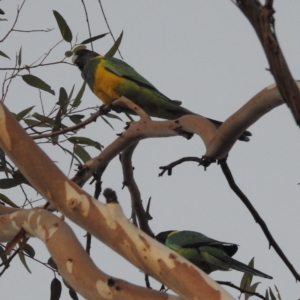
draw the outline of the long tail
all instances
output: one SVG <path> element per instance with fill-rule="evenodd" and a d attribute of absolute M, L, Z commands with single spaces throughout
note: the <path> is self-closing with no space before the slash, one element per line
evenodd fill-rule
<path fill-rule="evenodd" d="M 274 278 L 260 271 L 253 268 L 238 261 L 228 256 L 220 257 L 214 256 L 217 258 L 227 263 L 231 266 L 231 268 L 242 272 L 249 273 L 253 275 L 259 276 L 265 278 L 272 279 Z"/>

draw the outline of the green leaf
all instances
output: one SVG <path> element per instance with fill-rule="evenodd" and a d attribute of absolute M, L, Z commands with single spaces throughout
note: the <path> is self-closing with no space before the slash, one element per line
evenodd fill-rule
<path fill-rule="evenodd" d="M 84 148 L 76 144 L 74 144 L 74 154 L 80 158 L 84 163 L 92 158 L 90 156 Z"/>
<path fill-rule="evenodd" d="M 18 208 L 20 207 L 17 205 L 6 196 L 4 194 L 0 193 L 0 199 L 5 203 L 11 206 L 11 207 Z"/>
<path fill-rule="evenodd" d="M 69 102 L 68 100 L 68 96 L 66 91 L 62 86 L 60 89 L 59 96 L 59 100 L 57 104 L 61 107 L 61 113 L 65 114 L 67 109 L 67 106 Z"/>
<path fill-rule="evenodd" d="M 87 44 L 99 39 L 100 39 L 107 35 L 109 33 L 104 33 L 106 34 L 101 34 L 87 39 L 81 42 L 80 44 Z"/>
<path fill-rule="evenodd" d="M 35 255 L 35 251 L 31 245 L 27 244 L 26 243 L 23 249 L 23 251 L 27 253 L 31 258 L 34 258 Z"/>
<path fill-rule="evenodd" d="M 0 51 L 0 55 L 9 59 L 11 58 L 4 53 L 5 52 Z"/>
<path fill-rule="evenodd" d="M 123 35 L 123 31 L 122 31 L 119 37 L 114 44 L 110 49 L 104 56 L 109 57 L 113 57 L 114 55 L 117 51 L 120 45 Z"/>
<path fill-rule="evenodd" d="M 20 183 L 21 182 L 17 179 L 10 178 L 6 178 L 4 179 L 0 179 L 0 189 L 8 189 L 18 186 Z"/>
<path fill-rule="evenodd" d="M 58 268 L 52 257 L 50 257 L 47 262 L 47 264 L 53 268 L 53 269 L 58 270 Z"/>
<path fill-rule="evenodd" d="M 29 273 L 32 273 L 27 264 L 26 261 L 24 254 L 21 252 L 18 253 L 20 259 L 22 263 Z"/>
<path fill-rule="evenodd" d="M 54 278 L 51 283 L 50 287 L 51 293 L 50 300 L 59 300 L 61 295 L 62 287 L 61 282 L 56 278 Z"/>
<path fill-rule="evenodd" d="M 84 118 L 84 115 L 79 115 L 79 114 L 77 115 L 73 114 L 75 115 L 70 115 L 68 116 L 71 121 L 75 124 L 78 124 L 82 122 L 82 118 Z"/>
<path fill-rule="evenodd" d="M 55 17 L 57 22 L 62 36 L 65 41 L 70 42 L 72 41 L 72 33 L 69 27 L 64 19 L 57 11 L 53 10 L 53 13 Z"/>
<path fill-rule="evenodd" d="M 281 297 L 279 290 L 275 284 L 275 290 L 276 288 L 278 300 L 282 300 Z"/>
<path fill-rule="evenodd" d="M 248 288 L 247 287 L 247 291 L 252 292 L 256 292 L 256 290 L 257 286 L 261 283 L 260 282 L 256 282 L 258 283 L 255 283 L 251 286 Z M 243 300 L 248 300 L 252 295 L 253 297 L 253 295 L 245 293 L 245 299 Z"/>
<path fill-rule="evenodd" d="M 0 245 L 0 257 L 3 263 L 4 262 L 7 260 L 7 255 L 5 253 L 5 248 Z"/>
<path fill-rule="evenodd" d="M 22 46 L 21 46 L 19 51 L 18 60 L 18 66 L 20 67 L 22 60 Z"/>
<path fill-rule="evenodd" d="M 19 121 L 23 119 L 32 109 L 32 108 L 36 106 L 32 106 L 30 107 L 25 109 L 20 112 L 16 115 L 16 119 Z"/>
<path fill-rule="evenodd" d="M 250 288 L 253 277 L 253 275 L 249 273 L 244 273 L 244 274 L 241 280 L 240 287 L 240 288 L 248 290 Z M 248 264 L 248 266 L 252 267 L 253 269 L 254 265 L 254 258 L 252 258 Z"/>
<path fill-rule="evenodd" d="M 69 294 L 71 298 L 71 299 L 76 300 L 78 300 L 79 299 L 76 292 L 72 289 L 69 289 Z"/>
<path fill-rule="evenodd" d="M 123 122 L 123 121 L 120 117 L 116 115 L 111 113 L 107 113 L 105 116 L 109 118 L 121 120 L 119 121 Z"/>
<path fill-rule="evenodd" d="M 34 87 L 45 91 L 51 93 L 49 94 L 55 95 L 55 93 L 48 84 L 47 84 L 42 80 L 39 78 L 35 76 L 30 74 L 25 74 L 27 75 L 23 75 L 22 78 L 27 84 Z"/>
<path fill-rule="evenodd" d="M 276 298 L 272 291 L 272 290 L 269 286 L 269 293 L 271 300 L 276 300 Z"/>
<path fill-rule="evenodd" d="M 27 179 L 24 176 L 21 172 L 20 170 L 17 170 L 12 174 L 13 178 L 14 179 L 19 180 L 20 185 L 21 184 L 23 183 L 28 185 L 31 186 Z"/>
<path fill-rule="evenodd" d="M 102 116 L 100 116 L 106 124 L 108 124 L 114 131 L 114 128 L 110 123 L 107 119 L 106 121 L 106 118 Z"/>
<path fill-rule="evenodd" d="M 265 298 L 268 300 L 269 300 L 269 297 L 268 288 L 265 293 Z"/>
<path fill-rule="evenodd" d="M 46 116 L 40 114 L 36 112 L 32 114 L 32 118 L 33 117 L 39 121 L 39 123 L 43 123 L 40 125 L 44 124 L 47 127 L 51 126 L 52 128 L 54 125 L 54 120 Z"/>
<path fill-rule="evenodd" d="M 72 104 L 72 107 L 78 107 L 80 105 L 81 101 L 81 99 L 85 90 L 86 84 L 86 82 L 84 81 L 81 88 L 80 89 Z"/>
<path fill-rule="evenodd" d="M 23 120 L 28 126 L 33 127 L 37 126 L 38 127 L 45 127 L 49 128 L 49 125 L 45 124 L 40 124 L 40 121 L 38 121 L 27 118 L 28 119 L 23 119 Z"/>
<path fill-rule="evenodd" d="M 72 137 L 68 139 L 71 143 L 76 144 L 81 144 L 94 147 L 99 150 L 104 147 L 98 142 L 97 142 L 85 137 Z"/>
<path fill-rule="evenodd" d="M 72 88 L 68 97 L 68 102 L 70 102 L 73 95 L 74 90 L 75 86 L 75 83 Z"/>

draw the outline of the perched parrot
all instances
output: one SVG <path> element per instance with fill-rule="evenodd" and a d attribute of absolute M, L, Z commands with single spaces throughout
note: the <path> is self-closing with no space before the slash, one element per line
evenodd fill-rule
<path fill-rule="evenodd" d="M 192 231 L 165 231 L 156 235 L 157 240 L 176 252 L 198 267 L 206 273 L 209 274 L 214 271 L 220 270 L 221 271 L 228 271 L 232 269 L 258 276 L 265 278 L 272 279 L 272 277 L 246 265 L 232 258 L 231 257 L 238 251 L 238 245 L 219 241 L 210 238 L 200 233 Z"/>
<path fill-rule="evenodd" d="M 72 59 L 73 63 L 77 65 L 81 72 L 85 80 L 95 95 L 106 104 L 115 99 L 125 96 L 143 109 L 151 116 L 166 119 L 175 119 L 188 114 L 196 114 L 181 106 L 179 101 L 172 100 L 160 92 L 148 81 L 133 69 L 133 68 L 123 61 L 116 58 L 102 56 L 92 51 L 85 49 L 77 50 Z M 246 131 L 240 136 L 239 140 L 245 141 L 249 141 L 250 132 Z M 217 128 L 223 123 L 215 120 L 209 119 Z M 133 112 L 128 109 L 122 109 L 122 111 L 132 114 Z"/>

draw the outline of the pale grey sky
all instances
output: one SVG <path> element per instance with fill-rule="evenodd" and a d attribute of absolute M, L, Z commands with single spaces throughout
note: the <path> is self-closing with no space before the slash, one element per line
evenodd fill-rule
<path fill-rule="evenodd" d="M 132 66 L 168 97 L 183 101 L 183 106 L 204 116 L 224 120 L 264 87 L 273 83 L 265 56 L 254 31 L 247 20 L 231 1 L 218 0 L 214 1 L 139 1 L 135 0 L 111 1 L 102 1 L 111 28 L 116 38 L 124 29 L 124 36 L 120 49 L 125 61 Z M 268 286 L 280 288 L 282 299 L 299 299 L 300 286 L 273 249 L 269 250 L 266 238 L 245 207 L 229 188 L 219 166 L 215 164 L 209 167 L 207 171 L 193 163 L 187 163 L 174 169 L 172 176 L 158 177 L 159 167 L 184 156 L 202 156 L 205 152 L 203 143 L 197 136 L 189 141 L 179 137 L 164 139 L 152 139 L 141 142 L 134 155 L 135 176 L 145 203 L 152 196 L 151 214 L 154 218 L 151 222 L 151 227 L 155 233 L 171 229 L 185 229 L 198 231 L 217 239 L 235 243 L 241 246 L 235 258 L 247 264 L 254 256 L 256 268 L 274 277 L 273 281 L 255 277 L 253 282 L 261 282 L 257 291 L 263 294 Z M 300 135 L 289 109 L 284 105 L 270 112 L 250 128 L 253 135 L 249 143 L 238 142 L 230 152 L 228 163 L 238 184 L 264 219 L 274 237 L 296 269 L 300 272 L 299 203 Z M 61 38 L 52 10 L 56 10 L 66 19 L 73 33 L 81 41 L 89 36 L 81 1 L 47 1 L 27 0 L 19 19 L 16 29 L 38 29 L 55 28 L 50 33 L 12 33 L 1 46 L 0 50 L 11 56 L 12 62 L 0 56 L 1 66 L 13 67 L 13 56 L 23 46 L 23 64 L 30 64 L 56 44 Z M 19 299 L 21 292 L 23 300 L 48 298 L 50 282 L 54 275 L 36 262 L 26 260 L 33 273 L 29 275 L 16 258 L 0 281 L 1 295 L 9 299 Z M 274 1 L 277 34 L 294 79 L 300 79 L 299 1 L 279 1 Z M 32 70 L 32 74 L 41 77 L 55 90 L 56 96 L 41 92 L 46 109 L 51 108 L 58 98 L 59 89 L 62 85 L 69 92 L 75 83 L 77 92 L 83 82 L 78 69 L 67 64 Z M 144 286 L 144 275 L 94 239 L 92 245 L 92 256 L 99 268 L 111 275 Z M 36 104 L 34 111 L 41 112 L 41 108 L 38 91 L 24 83 L 20 77 L 12 82 L 5 104 L 15 113 Z M 130 199 L 126 189 L 122 190 L 122 174 L 119 162 L 116 158 L 109 166 L 103 177 L 103 186 L 115 189 L 125 213 L 130 217 Z M 88 136 L 107 146 L 123 130 L 124 124 L 113 119 L 114 132 L 101 120 L 77 134 Z M 98 1 L 86 2 L 93 35 L 97 35 L 108 31 L 102 16 Z M 9 22 L 1 22 L 1 38 L 11 26 L 15 17 L 18 1 L 2 0 L 1 5 Z M 64 172 L 68 172 L 70 160 L 61 150 L 43 147 L 47 150 L 51 149 L 51 158 L 56 161 Z M 212 272 L 211 277 L 217 280 L 228 280 L 239 286 L 242 272 Z M 109 35 L 93 44 L 98 53 L 105 53 L 114 43 Z M 102 104 L 88 89 L 84 95 L 82 107 L 90 107 Z M 62 58 L 69 45 L 64 41 L 54 51 L 47 61 L 51 62 Z M 46 260 L 49 256 L 40 242 L 31 239 L 29 243 L 37 249 L 36 259 Z M 24 200 L 21 190 L 11 192 L 1 190 L 19 204 Z M 36 199 L 36 193 L 31 189 L 27 189 L 28 198 Z M 240 295 L 236 290 L 227 289 L 234 297 Z M 84 231 L 77 230 L 78 237 L 83 240 Z M 88 185 L 84 188 L 92 193 L 93 189 Z M 69 297 L 64 289 L 63 300 Z M 97 151 L 89 150 L 92 155 L 96 155 Z M 151 280 L 155 289 L 159 286 Z M 2 72 L 1 83 L 6 73 Z"/>

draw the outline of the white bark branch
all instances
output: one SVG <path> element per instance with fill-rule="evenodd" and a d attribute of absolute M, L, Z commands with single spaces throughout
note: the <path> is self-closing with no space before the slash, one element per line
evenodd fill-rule
<path fill-rule="evenodd" d="M 138 229 L 126 219 L 118 203 L 103 204 L 94 199 L 66 177 L 49 158 L 33 141 L 24 131 L 7 109 L 1 103 L 0 108 L 0 146 L 34 187 L 42 195 L 63 214 L 128 260 L 137 267 L 169 287 L 185 299 L 233 299 L 227 292 L 202 271 L 174 252 L 168 249 Z M 104 288 L 108 288 L 110 282 L 105 282 Z M 70 284 L 77 291 L 77 286 Z M 72 268 L 74 263 L 70 262 Z"/>
<path fill-rule="evenodd" d="M 59 273 L 66 281 L 70 286 L 75 287 L 78 292 L 87 299 L 99 299 L 103 300 L 112 299 L 147 299 L 151 300 L 154 299 L 163 300 L 168 299 L 179 300 L 179 297 L 166 294 L 134 285 L 120 279 L 111 277 L 98 269 L 80 244 L 71 228 L 65 223 L 63 217 L 59 218 L 51 213 L 41 208 L 27 210 L 18 210 L 0 217 L 0 242 L 9 242 L 23 228 L 29 236 L 39 238 L 46 246 L 58 268 Z M 8 210 L 0 205 L 0 214 Z"/>

